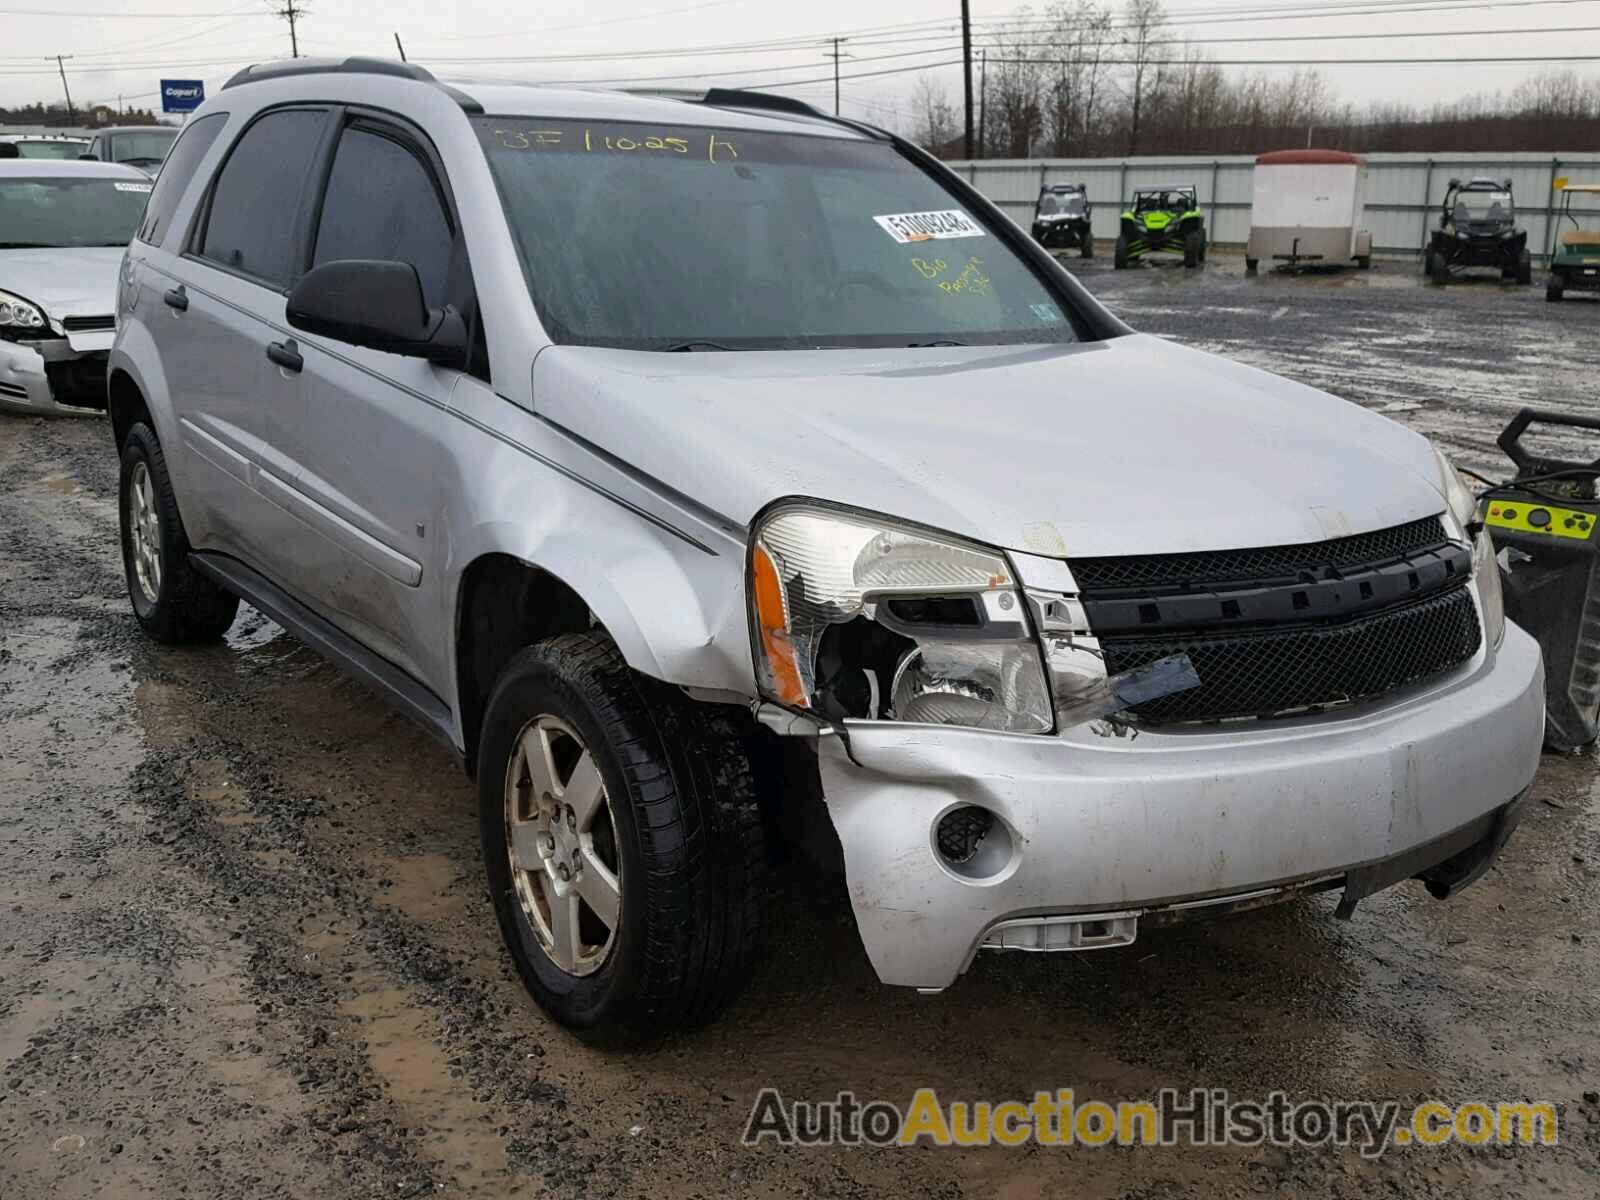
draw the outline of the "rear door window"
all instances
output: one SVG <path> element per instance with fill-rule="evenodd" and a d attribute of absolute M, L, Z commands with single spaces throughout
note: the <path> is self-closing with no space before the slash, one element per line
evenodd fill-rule
<path fill-rule="evenodd" d="M 296 109 L 268 113 L 249 126 L 234 145 L 213 186 L 207 223 L 198 248 L 201 256 L 225 268 L 281 289 L 288 287 L 299 263 L 297 224 L 312 164 L 317 154 L 327 116 L 324 110 Z"/>
<path fill-rule="evenodd" d="M 333 162 L 314 245 L 313 266 L 344 259 L 376 259 L 411 263 L 418 273 L 428 305 L 437 308 L 445 303 L 455 237 L 444 199 L 420 147 L 398 129 L 362 120 L 343 131 Z"/>

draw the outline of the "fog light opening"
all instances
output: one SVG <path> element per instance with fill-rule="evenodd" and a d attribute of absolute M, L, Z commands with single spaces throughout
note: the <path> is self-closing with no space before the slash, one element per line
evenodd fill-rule
<path fill-rule="evenodd" d="M 941 864 L 956 875 L 977 880 L 994 876 L 1006 868 L 1012 857 L 1012 837 L 1006 824 L 989 810 L 973 805 L 960 805 L 943 814 L 933 829 L 934 847 Z"/>

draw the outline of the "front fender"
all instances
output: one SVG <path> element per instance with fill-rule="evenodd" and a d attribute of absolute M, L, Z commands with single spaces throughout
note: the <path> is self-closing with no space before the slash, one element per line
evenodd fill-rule
<path fill-rule="evenodd" d="M 508 556 L 555 577 L 579 596 L 634 669 L 669 683 L 754 697 L 754 673 L 745 604 L 746 547 L 742 530 L 719 526 L 666 500 L 615 464 L 555 433 L 521 408 L 476 388 L 458 387 L 447 457 L 458 480 L 451 487 L 461 502 L 449 518 L 444 590 L 451 622 L 458 621 L 462 579 L 472 564 L 488 554 Z"/>

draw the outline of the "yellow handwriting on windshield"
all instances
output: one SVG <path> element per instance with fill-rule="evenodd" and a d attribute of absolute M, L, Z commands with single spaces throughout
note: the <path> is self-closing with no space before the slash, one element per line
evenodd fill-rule
<path fill-rule="evenodd" d="M 948 295 L 963 295 L 988 296 L 993 294 L 992 280 L 982 272 L 982 259 L 975 256 L 969 258 L 960 273 L 952 278 L 946 277 L 951 265 L 942 258 L 928 259 L 913 256 L 910 261 L 914 269 L 925 279 L 936 281 L 939 289 Z"/>

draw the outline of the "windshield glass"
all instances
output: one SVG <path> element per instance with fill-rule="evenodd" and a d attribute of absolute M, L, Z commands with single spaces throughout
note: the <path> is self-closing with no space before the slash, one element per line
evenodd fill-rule
<path fill-rule="evenodd" d="M 1043 193 L 1040 198 L 1038 209 L 1040 215 L 1081 215 L 1085 207 L 1085 197 L 1079 193 Z"/>
<path fill-rule="evenodd" d="M 87 151 L 89 142 L 83 141 L 52 140 L 27 140 L 16 142 L 20 158 L 56 160 L 76 160 Z"/>
<path fill-rule="evenodd" d="M 151 162 L 158 163 L 164 159 L 176 135 L 176 130 L 152 131 L 148 132 L 122 133 L 111 136 L 112 162 Z"/>
<path fill-rule="evenodd" d="M 126 245 L 141 217 L 152 184 L 145 182 L 94 178 L 48 177 L 30 178 L 0 177 L 0 248 L 97 246 Z"/>
<path fill-rule="evenodd" d="M 1463 211 L 1468 219 L 1478 220 L 1493 219 L 1511 219 L 1513 208 L 1511 193 L 1503 190 L 1491 191 L 1486 190 L 1476 191 L 1463 190 L 1457 193 L 1457 211 Z"/>
<path fill-rule="evenodd" d="M 556 341 L 639 349 L 785 349 L 954 343 L 1070 342 L 1075 335 L 1054 294 L 1006 244 L 930 177 L 885 143 L 811 135 L 513 118 L 475 118 L 541 318 Z"/>

